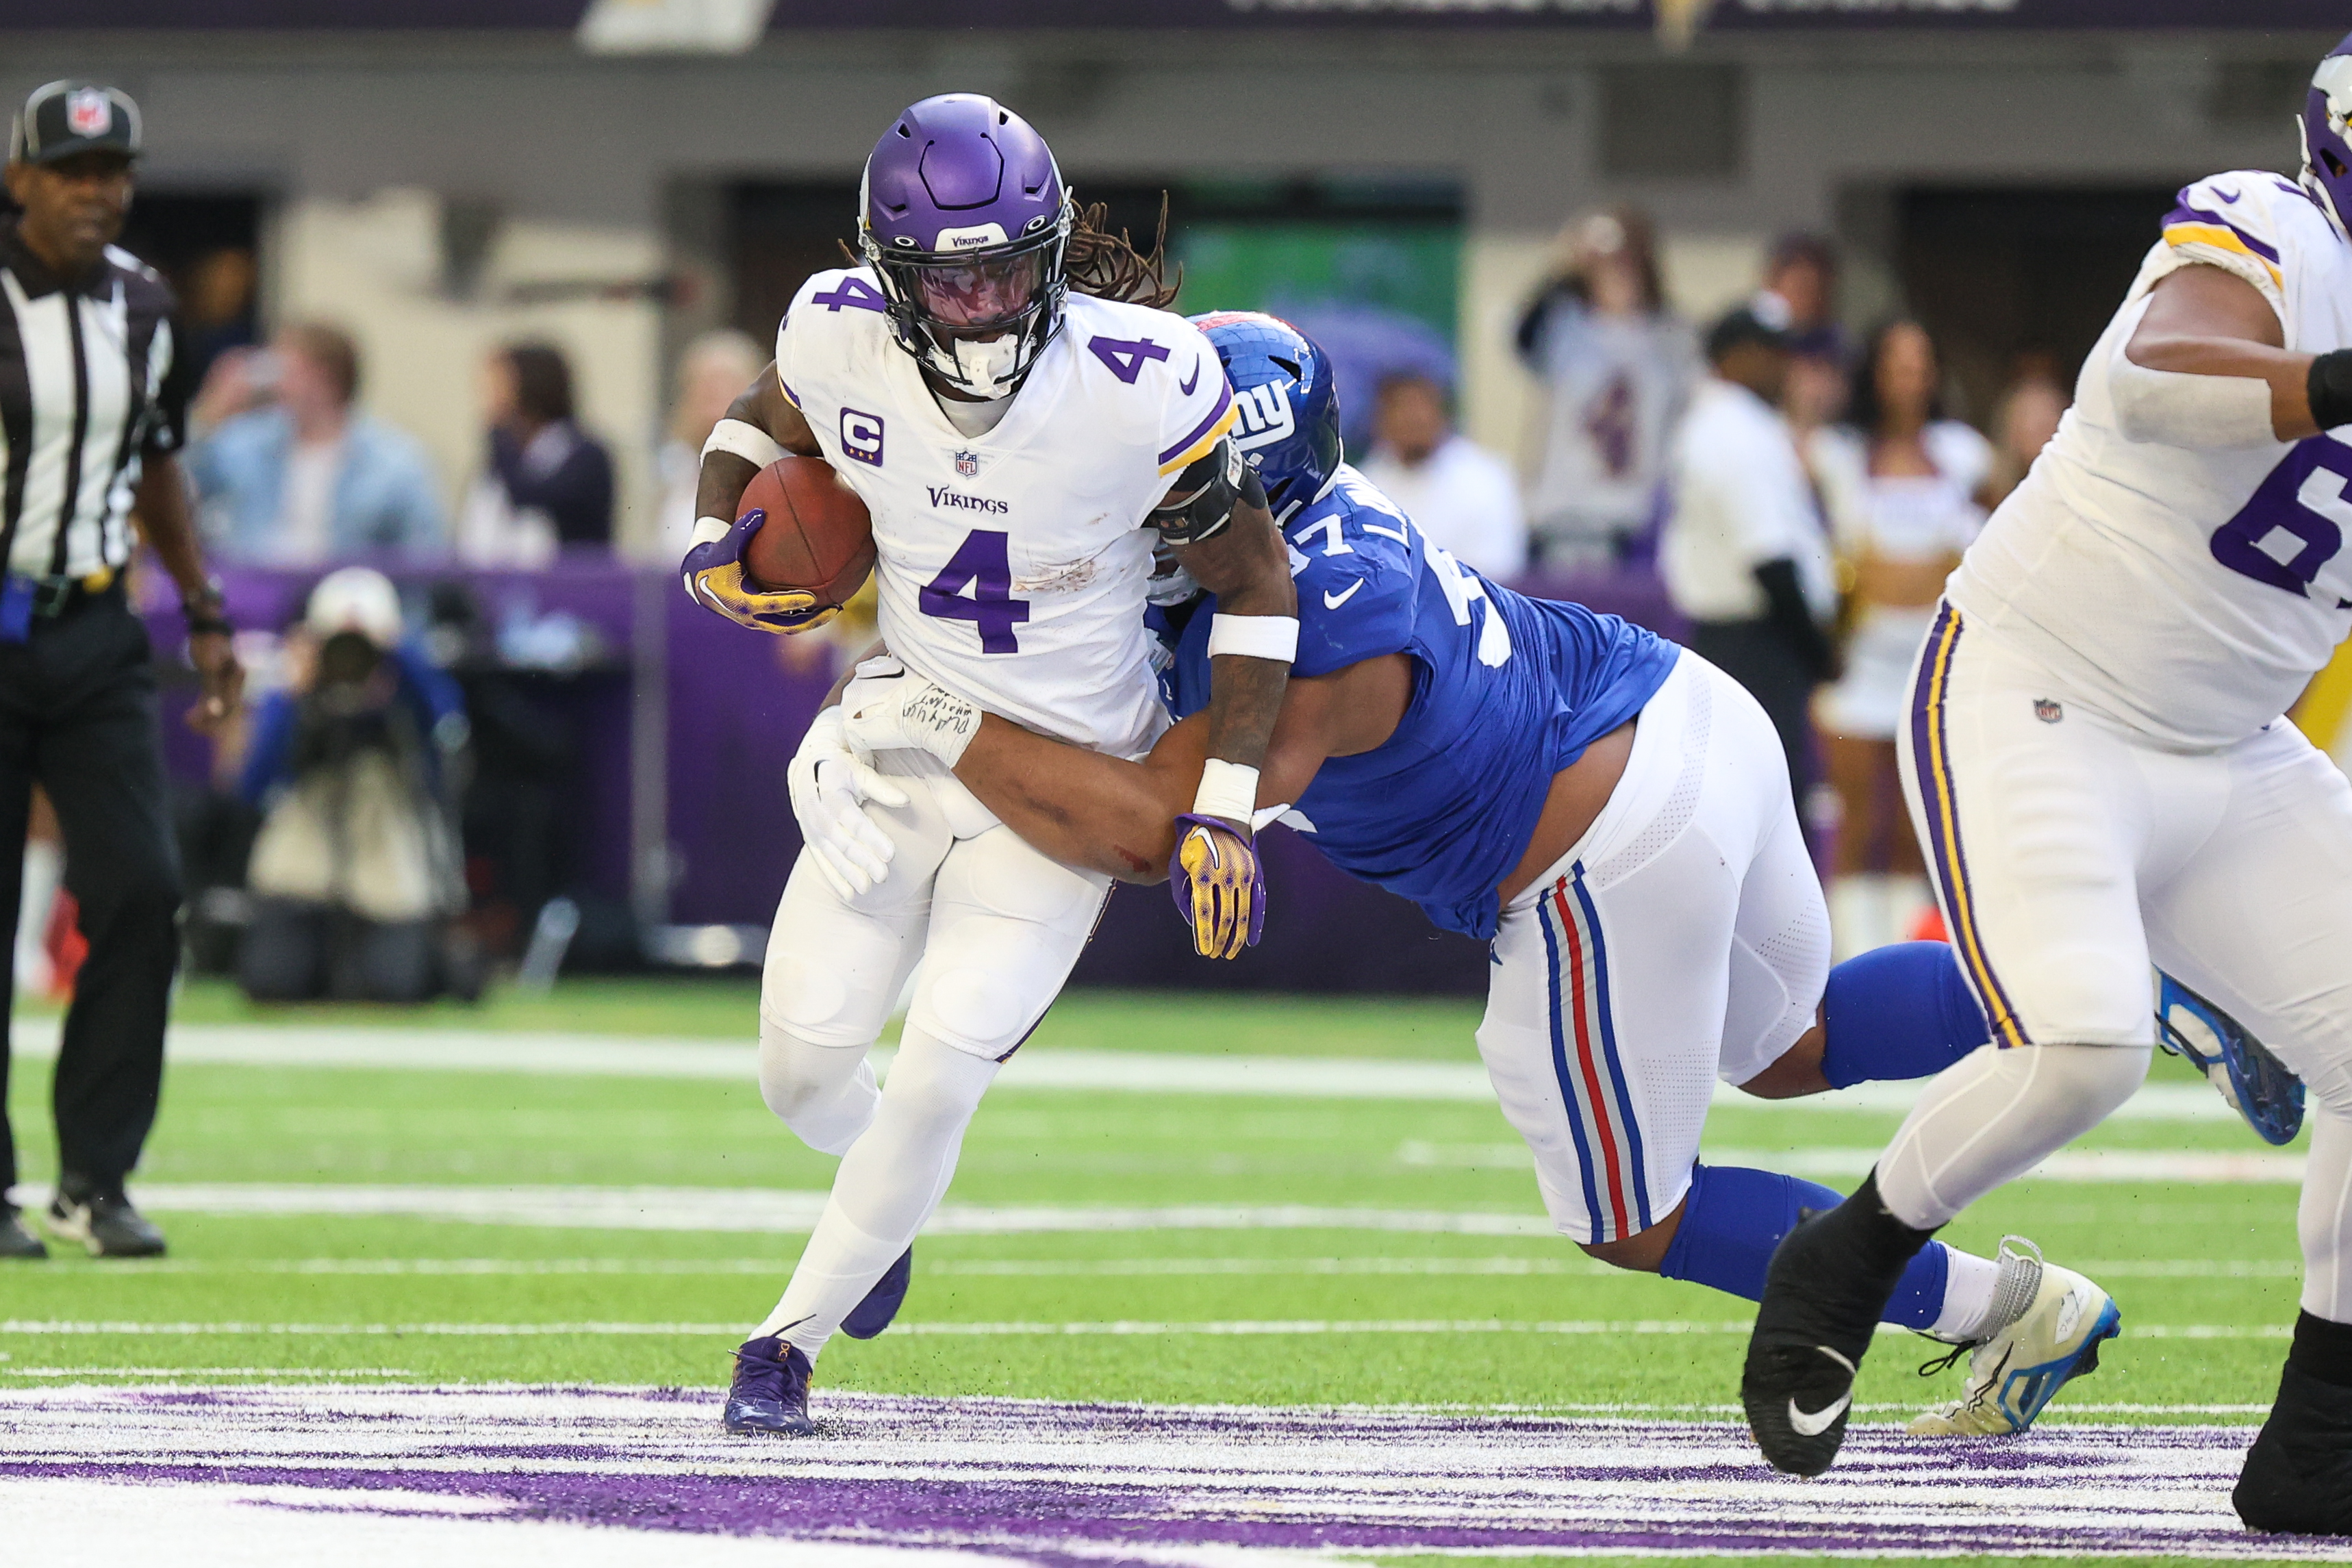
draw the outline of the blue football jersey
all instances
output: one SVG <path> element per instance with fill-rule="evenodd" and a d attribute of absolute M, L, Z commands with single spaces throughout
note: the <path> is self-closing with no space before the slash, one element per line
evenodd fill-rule
<path fill-rule="evenodd" d="M 1578 605 L 1531 599 L 1489 582 L 1426 539 L 1382 493 L 1351 468 L 1342 467 L 1329 493 L 1295 516 L 1286 527 L 1301 630 L 1293 676 L 1310 679 L 1382 654 L 1407 653 L 1417 666 L 1410 706 L 1392 737 L 1370 753 L 1327 760 L 1286 818 L 1341 868 L 1414 900 L 1436 924 L 1486 941 L 1498 924 L 1497 886 L 1526 852 L 1555 773 L 1575 762 L 1591 743 L 1638 713 L 1666 679 L 1680 649 L 1643 628 Z M 1207 595 L 1161 622 L 1174 654 L 1162 676 L 1163 693 L 1178 719 L 1207 707 L 1211 689 L 1207 641 L 1215 600 Z"/>

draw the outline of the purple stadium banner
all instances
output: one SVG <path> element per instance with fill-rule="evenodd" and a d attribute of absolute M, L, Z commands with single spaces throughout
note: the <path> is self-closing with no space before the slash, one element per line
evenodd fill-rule
<path fill-rule="evenodd" d="M 577 757 L 565 805 L 583 828 L 575 891 L 618 900 L 629 898 L 637 791 L 659 779 L 662 842 L 674 872 L 667 918 L 682 923 L 766 926 L 801 844 L 783 784 L 786 767 L 845 656 L 828 641 L 762 637 L 692 605 L 670 574 L 585 557 L 535 574 L 386 564 L 415 602 L 437 580 L 461 583 L 493 627 L 563 617 L 591 629 L 604 651 L 590 669 L 535 685 L 533 699 L 576 737 Z M 1484 989 L 1487 959 L 1482 945 L 1433 927 L 1412 904 L 1338 871 L 1303 837 L 1281 827 L 1266 835 L 1271 912 L 1263 943 L 1228 964 L 1199 961 L 1160 887 L 1118 889 L 1076 973 L 1076 983 L 1155 988 L 1478 993 Z M 1654 575 L 1533 577 L 1517 585 L 1540 596 L 1578 600 L 1676 637 L 1683 628 Z M 295 622 L 318 573 L 241 568 L 223 574 L 231 617 L 247 629 L 280 629 Z M 188 786 L 210 773 L 211 748 L 184 725 L 194 679 L 167 657 L 164 738 L 168 770 Z M 142 605 L 159 651 L 182 647 L 177 610 L 157 575 Z M 658 726 L 660 757 L 638 757 L 638 718 Z M 661 699 L 647 716 L 635 703 L 638 680 L 658 679 Z"/>
<path fill-rule="evenodd" d="M 1630 28 L 1654 25 L 1650 0 L 1156 0 L 1149 6 L 1107 7 L 1098 0 L 776 0 L 769 31 L 882 29 L 942 31 L 1042 28 L 1105 31 L 1273 28 L 1297 29 Z M 2338 0 L 1716 0 L 1703 25 L 1707 30 L 1731 32 L 1868 28 L 2338 30 L 2347 22 Z M 194 5 L 186 0 L 0 0 L 0 30 L 480 30 L 571 31 L 587 9 L 587 0 L 215 0 Z"/>

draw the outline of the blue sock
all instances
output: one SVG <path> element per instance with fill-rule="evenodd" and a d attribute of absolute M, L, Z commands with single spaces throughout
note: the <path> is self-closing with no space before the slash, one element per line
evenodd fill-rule
<path fill-rule="evenodd" d="M 1821 1068 L 1833 1089 L 1864 1081 L 1916 1079 L 1935 1075 L 1987 1042 L 1991 1033 L 1948 943 L 1915 941 L 1879 948 L 1836 965 L 1828 974 L 1823 1001 L 1825 1043 Z"/>
<path fill-rule="evenodd" d="M 1675 1236 L 1660 1265 L 1661 1277 L 1702 1284 L 1751 1300 L 1760 1300 L 1769 1259 L 1778 1244 L 1796 1224 L 1800 1208 L 1824 1209 L 1843 1202 L 1842 1194 L 1825 1186 L 1788 1175 L 1741 1167 L 1708 1167 L 1694 1166 L 1690 1190 Z M 1944 1244 L 1929 1242 L 1909 1263 L 1884 1315 L 1885 1321 L 1921 1330 L 1933 1324 L 1942 1308 L 1949 1267 Z"/>

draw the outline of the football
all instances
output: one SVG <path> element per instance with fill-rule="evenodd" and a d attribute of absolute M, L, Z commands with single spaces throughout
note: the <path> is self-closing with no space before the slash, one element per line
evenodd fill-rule
<path fill-rule="evenodd" d="M 863 502 L 822 458 L 787 456 L 760 470 L 748 485 L 737 508 L 739 521 L 756 510 L 766 512 L 766 521 L 748 541 L 744 555 L 745 574 L 762 589 L 806 589 L 826 605 L 845 605 L 865 584 L 877 560 L 870 517 Z"/>

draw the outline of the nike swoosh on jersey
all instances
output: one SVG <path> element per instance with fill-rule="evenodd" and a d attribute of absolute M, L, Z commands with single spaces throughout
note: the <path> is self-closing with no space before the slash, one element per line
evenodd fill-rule
<path fill-rule="evenodd" d="M 1335 595 L 1327 590 L 1323 595 L 1324 605 L 1327 610 L 1340 607 L 1360 591 L 1364 584 L 1364 580 L 1360 578 L 1343 593 Z"/>
<path fill-rule="evenodd" d="M 1201 358 L 1196 355 L 1195 364 L 1189 378 L 1180 384 L 1180 394 L 1188 396 L 1193 392 L 1199 382 L 1202 365 Z"/>
<path fill-rule="evenodd" d="M 2221 190 L 2217 187 L 2214 192 L 2219 200 L 2227 204 L 2235 205 L 2241 200 L 2242 193 L 2229 192 Z"/>

